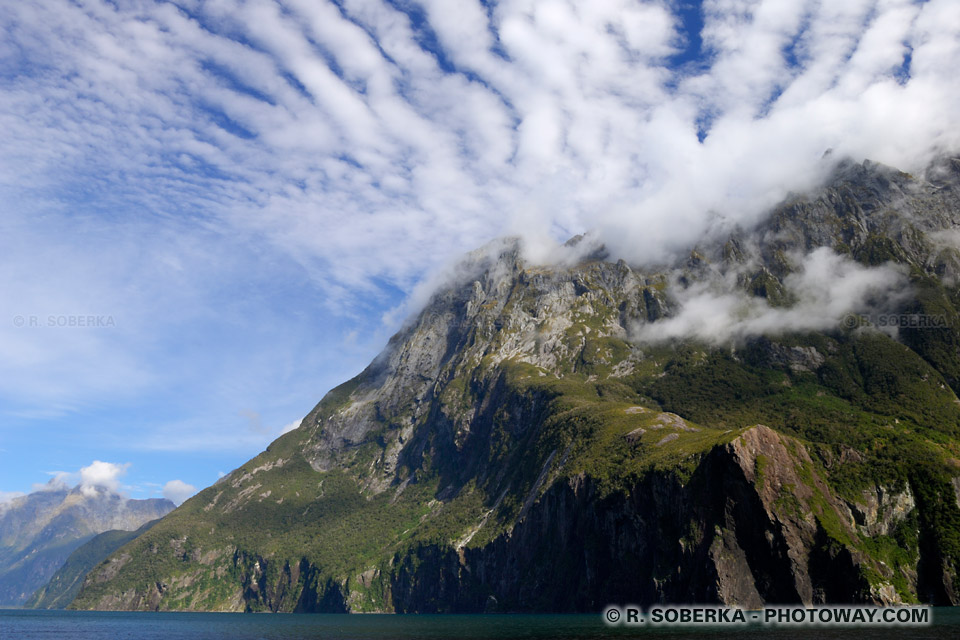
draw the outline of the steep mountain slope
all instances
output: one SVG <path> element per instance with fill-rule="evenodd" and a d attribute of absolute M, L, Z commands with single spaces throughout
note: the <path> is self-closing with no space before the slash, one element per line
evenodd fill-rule
<path fill-rule="evenodd" d="M 174 509 L 173 503 L 164 499 L 130 500 L 103 489 L 89 487 L 82 490 L 78 487 L 74 489 L 59 488 L 36 492 L 17 498 L 5 505 L 0 506 L 0 606 L 20 606 L 38 589 L 45 584 L 75 549 L 97 534 L 112 529 L 135 530 L 148 521 L 161 517 Z"/>
<path fill-rule="evenodd" d="M 119 548 L 146 532 L 160 520 L 159 519 L 148 522 L 134 531 L 120 530 L 111 530 L 98 534 L 72 552 L 65 562 L 50 579 L 48 583 L 36 591 L 25 604 L 24 608 L 43 609 L 64 609 L 73 601 L 80 589 L 87 573 Z"/>
<path fill-rule="evenodd" d="M 90 572 L 73 606 L 80 608 L 418 612 L 503 610 L 590 611 L 612 602 L 720 602 L 753 606 L 766 602 L 960 602 L 960 320 L 960 161 L 945 158 L 920 179 L 872 163 L 839 163 L 832 181 L 816 194 L 784 202 L 761 226 L 705 241 L 679 263 L 642 269 L 607 260 L 602 248 L 581 239 L 578 259 L 550 266 L 527 264 L 516 240 L 477 251 L 363 373 L 329 393 L 294 431 L 193 499 Z"/>

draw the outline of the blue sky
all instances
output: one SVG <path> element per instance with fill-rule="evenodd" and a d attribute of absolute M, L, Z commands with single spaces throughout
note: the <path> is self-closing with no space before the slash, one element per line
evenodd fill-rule
<path fill-rule="evenodd" d="M 615 254 L 641 264 L 688 245 L 717 224 L 749 224 L 786 193 L 810 187 L 822 175 L 825 149 L 916 170 L 936 152 L 958 149 L 960 13 L 950 0 L 856 0 L 840 3 L 734 0 L 660 2 L 536 0 L 147 1 L 44 0 L 5 5 L 0 17 L 0 499 L 54 479 L 74 483 L 88 477 L 136 497 L 157 496 L 171 480 L 202 488 L 255 454 L 312 408 L 327 390 L 361 370 L 459 255 L 505 233 L 526 236 L 533 256 L 576 233 L 593 229 Z"/>

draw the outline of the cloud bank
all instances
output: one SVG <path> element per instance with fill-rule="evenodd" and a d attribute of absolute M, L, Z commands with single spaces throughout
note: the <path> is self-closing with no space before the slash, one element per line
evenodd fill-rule
<path fill-rule="evenodd" d="M 148 211 L 214 215 L 220 224 L 257 233 L 317 271 L 332 294 L 370 290 L 379 278 L 406 287 L 439 260 L 511 230 L 560 239 L 595 226 L 617 254 L 640 261 L 661 249 L 691 241 L 718 215 L 749 221 L 786 193 L 817 181 L 819 159 L 826 149 L 915 169 L 937 149 L 957 149 L 960 94 L 954 71 L 960 62 L 960 20 L 951 1 L 863 0 L 842 3 L 711 0 L 702 3 L 702 29 L 692 33 L 671 4 L 622 0 L 574 4 L 558 0 L 380 2 L 376 0 L 257 2 L 110 3 L 101 0 L 73 3 L 18 3 L 6 13 L 2 110 L 7 142 L 1 165 L 5 188 L 24 194 L 84 194 L 102 205 L 138 203 Z"/>
<path fill-rule="evenodd" d="M 656 344 L 678 339 L 692 338 L 714 345 L 725 344 L 760 335 L 774 336 L 793 332 L 824 331 L 844 326 L 851 327 L 853 316 L 870 310 L 872 305 L 890 306 L 909 293 L 908 278 L 904 270 L 892 265 L 867 268 L 826 248 L 820 248 L 801 258 L 798 271 L 784 278 L 784 290 L 794 299 L 790 307 L 773 307 L 763 298 L 749 295 L 735 285 L 735 275 L 720 282 L 702 282 L 678 291 L 677 299 L 680 309 L 676 315 L 636 327 L 631 337 L 638 342 Z"/>
<path fill-rule="evenodd" d="M 657 260 L 719 226 L 750 223 L 790 191 L 802 191 L 821 180 L 824 150 L 916 171 L 937 151 L 960 149 L 960 15 L 953 0 L 791 0 L 706 0 L 702 2 L 521 0 L 153 1 L 51 0 L 10 3 L 0 14 L 0 208 L 0 398 L 24 421 L 94 406 L 162 397 L 161 409 L 191 399 L 143 440 L 144 448 L 234 446 L 245 406 L 263 414 L 266 424 L 284 424 L 345 375 L 335 364 L 366 362 L 400 321 L 409 292 L 456 257 L 501 235 L 523 234 L 536 257 L 573 235 L 590 229 L 617 256 L 639 264 Z M 113 314 L 118 327 L 110 332 L 24 331 L 11 324 L 16 315 L 92 313 Z M 377 339 L 345 353 L 337 317 L 345 335 L 374 335 Z M 325 377 L 303 380 L 305 362 L 325 362 Z M 262 447 L 263 439 L 249 437 L 244 447 Z M 239 354 L 226 343 L 251 345 Z"/>

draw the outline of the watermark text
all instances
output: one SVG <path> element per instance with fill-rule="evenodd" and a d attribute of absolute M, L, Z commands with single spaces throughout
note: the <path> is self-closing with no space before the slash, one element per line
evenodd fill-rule
<path fill-rule="evenodd" d="M 12 323 L 15 328 L 115 328 L 117 324 L 114 317 L 110 315 L 84 314 L 51 314 L 46 316 L 34 315 L 17 315 L 12 318 Z"/>
<path fill-rule="evenodd" d="M 932 608 L 924 606 L 829 606 L 803 607 L 770 607 L 759 610 L 750 610 L 733 607 L 713 606 L 655 606 L 644 609 L 633 605 L 615 606 L 607 606 L 603 613 L 605 623 L 612 626 L 697 626 L 777 625 L 826 626 L 924 626 L 932 623 Z"/>

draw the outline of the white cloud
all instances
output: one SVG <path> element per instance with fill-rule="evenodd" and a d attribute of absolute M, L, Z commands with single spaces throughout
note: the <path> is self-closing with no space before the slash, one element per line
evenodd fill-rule
<path fill-rule="evenodd" d="M 955 146 L 957 26 L 946 2 L 912 3 L 706 2 L 704 35 L 707 67 L 691 76 L 670 68 L 665 57 L 676 51 L 678 20 L 663 3 L 614 1 L 574 5 L 549 0 L 502 2 L 489 11 L 477 2 L 424 2 L 427 16 L 446 57 L 469 74 L 448 72 L 419 42 L 417 29 L 397 7 L 374 0 L 341 4 L 293 2 L 282 12 L 273 5 L 225 1 L 196 8 L 203 25 L 169 6 L 140 7 L 140 21 L 107 3 L 17 8 L 11 35 L 56 73 L 16 76 L 3 94 L 12 141 L 6 154 L 10 184 L 45 184 L 64 175 L 101 182 L 123 170 L 130 199 L 158 205 L 168 198 L 212 213 L 229 225 L 258 233 L 320 271 L 340 298 L 346 286 L 368 290 L 375 277 L 407 287 L 427 269 L 508 229 L 524 198 L 543 184 L 564 186 L 559 198 L 545 190 L 529 206 L 540 208 L 529 233 L 566 234 L 598 225 L 627 257 L 642 259 L 656 246 L 686 242 L 701 232 L 710 209 L 749 220 L 791 188 L 807 186 L 818 178 L 817 161 L 825 148 L 911 167 L 924 160 L 932 146 Z M 913 77 L 902 85 L 894 73 L 911 47 Z M 713 120 L 706 139 L 698 143 L 696 130 L 704 115 Z M 88 153 L 98 158 L 97 175 L 85 175 Z M 241 33 L 255 48 L 228 36 Z"/>
<path fill-rule="evenodd" d="M 34 492 L 46 491 L 62 491 L 77 487 L 87 496 L 94 496 L 100 491 L 106 491 L 112 493 L 120 493 L 122 488 L 121 479 L 132 465 L 128 463 L 114 463 L 95 460 L 90 464 L 75 472 L 61 471 L 54 471 L 46 472 L 51 478 L 45 483 L 35 483 L 31 486 Z"/>
<path fill-rule="evenodd" d="M 880 300 L 884 306 L 892 305 L 909 291 L 906 275 L 903 270 L 891 265 L 872 268 L 865 267 L 826 248 L 820 248 L 803 257 L 798 270 L 784 279 L 784 288 L 796 301 L 788 307 L 771 307 L 764 298 L 749 295 L 735 287 L 736 273 L 719 282 L 702 282 L 676 293 L 680 309 L 674 316 L 636 326 L 632 336 L 637 342 L 658 343 L 678 339 L 692 338 L 716 345 L 760 335 L 776 335 L 793 332 L 818 331 L 857 326 L 849 322 L 851 315 L 865 313 Z"/>
<path fill-rule="evenodd" d="M 162 493 L 165 498 L 171 501 L 178 506 L 197 492 L 197 487 L 177 479 L 168 482 L 164 485 Z"/>
<path fill-rule="evenodd" d="M 0 397 L 27 410 L 72 412 L 85 403 L 143 398 L 159 390 L 180 391 L 171 375 L 189 376 L 218 333 L 255 309 L 279 308 L 275 300 L 243 307 L 252 274 L 285 283 L 293 270 L 306 281 L 277 295 L 328 315 L 363 316 L 372 308 L 390 307 L 461 254 L 499 235 L 520 232 L 542 247 L 591 228 L 616 256 L 644 264 L 696 241 L 715 220 L 748 225 L 787 193 L 813 187 L 830 167 L 820 160 L 825 149 L 916 171 L 937 150 L 960 149 L 959 17 L 953 0 L 820 2 L 812 0 L 705 1 L 702 61 L 676 69 L 670 60 L 687 38 L 670 2 L 511 0 L 496 3 L 423 1 L 429 34 L 394 3 L 377 0 L 265 3 L 230 0 L 190 4 L 190 15 L 171 3 L 50 2 L 13 3 L 0 14 L 0 59 L 6 71 L 0 79 L 0 194 L 5 222 L 0 239 L 0 300 L 24 302 L 0 310 Z M 264 367 L 281 339 L 293 355 L 318 333 L 307 321 L 285 332 L 290 317 L 267 316 L 255 324 L 278 329 L 219 370 L 211 364 L 191 380 L 205 420 L 170 419 L 152 434 L 160 446 L 225 442 L 234 426 L 197 427 L 219 411 L 233 417 L 253 386 L 294 365 Z M 118 329 L 107 332 L 25 332 L 11 327 L 10 316 L 87 313 L 114 315 Z M 171 362 L 169 345 L 189 343 L 197 348 Z M 290 416 L 301 396 L 264 416 Z M 900 72 L 909 52 L 909 74 Z"/>
<path fill-rule="evenodd" d="M 131 465 L 129 463 L 119 464 L 95 460 L 91 465 L 81 468 L 79 472 L 80 480 L 79 486 L 84 495 L 91 496 L 95 495 L 101 490 L 113 493 L 119 493 L 121 488 L 120 478 L 125 475 Z"/>

